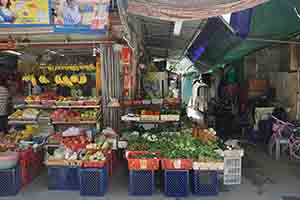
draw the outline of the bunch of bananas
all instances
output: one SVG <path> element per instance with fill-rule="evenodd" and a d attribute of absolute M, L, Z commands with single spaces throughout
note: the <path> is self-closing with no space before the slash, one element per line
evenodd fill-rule
<path fill-rule="evenodd" d="M 64 75 L 62 78 L 63 83 L 64 85 L 69 87 L 73 87 L 74 85 L 71 81 L 68 76 Z"/>
<path fill-rule="evenodd" d="M 22 140 L 29 140 L 38 133 L 38 127 L 36 126 L 26 125 L 25 129 L 21 131 L 16 131 L 10 134 L 7 134 L 5 137 L 6 140 L 11 142 L 12 143 L 16 143 Z"/>
<path fill-rule="evenodd" d="M 32 74 L 28 74 L 30 75 L 26 75 L 22 77 L 22 80 L 26 82 L 31 82 L 32 85 L 35 86 L 37 85 L 37 81 L 36 77 Z"/>
<path fill-rule="evenodd" d="M 31 76 L 33 75 L 29 74 L 26 74 L 28 75 L 24 75 L 22 78 L 23 81 L 27 82 L 31 80 Z"/>
<path fill-rule="evenodd" d="M 83 85 L 87 83 L 87 76 L 85 74 L 81 74 L 78 78 L 78 75 L 74 75 L 74 73 L 70 78 L 66 75 L 62 76 L 60 73 L 60 75 L 56 75 L 54 79 L 55 83 L 58 85 L 72 87 L 75 85 L 73 84 L 78 84 Z"/>
<path fill-rule="evenodd" d="M 42 84 L 49 84 L 50 82 L 46 77 L 45 75 L 41 75 L 39 78 L 39 82 Z"/>
<path fill-rule="evenodd" d="M 81 85 L 83 85 L 87 83 L 87 76 L 85 74 L 81 74 L 79 77 L 79 82 L 77 82 Z"/>
<path fill-rule="evenodd" d="M 55 75 L 54 80 L 55 84 L 58 85 L 62 85 L 63 83 L 61 76 L 62 75 Z"/>
<path fill-rule="evenodd" d="M 79 83 L 79 77 L 78 76 L 73 74 L 70 78 L 71 82 L 74 83 L 74 84 Z"/>

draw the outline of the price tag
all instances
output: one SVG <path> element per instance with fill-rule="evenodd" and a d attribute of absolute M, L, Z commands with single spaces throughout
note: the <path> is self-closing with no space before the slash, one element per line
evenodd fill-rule
<path fill-rule="evenodd" d="M 176 169 L 180 169 L 181 167 L 181 160 L 174 160 L 174 168 Z"/>
<path fill-rule="evenodd" d="M 147 169 L 147 160 L 140 160 L 140 168 L 143 169 Z"/>

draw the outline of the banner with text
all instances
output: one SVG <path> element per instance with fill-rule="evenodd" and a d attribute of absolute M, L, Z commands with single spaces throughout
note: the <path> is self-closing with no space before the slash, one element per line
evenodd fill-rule
<path fill-rule="evenodd" d="M 50 24 L 50 17 L 49 0 L 0 0 L 0 26 L 10 27 L 13 26 L 38 26 L 45 25 L 49 26 Z"/>

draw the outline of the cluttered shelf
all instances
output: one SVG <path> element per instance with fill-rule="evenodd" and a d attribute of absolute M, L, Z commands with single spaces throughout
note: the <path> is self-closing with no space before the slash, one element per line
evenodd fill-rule
<path fill-rule="evenodd" d="M 101 105 L 72 105 L 74 106 L 70 105 L 61 106 L 51 105 L 40 105 L 36 104 L 38 105 L 17 105 L 13 108 L 18 109 L 29 108 L 46 109 L 88 109 L 97 108 L 101 108 Z"/>
<path fill-rule="evenodd" d="M 137 120 L 122 120 L 123 122 L 130 123 L 134 123 L 149 124 L 158 124 L 173 123 L 180 123 L 180 121 L 172 120 L 174 121 L 161 121 L 163 120 L 152 121 L 148 120 L 150 121 L 145 120 L 147 121 Z"/>
<path fill-rule="evenodd" d="M 52 124 L 57 125 L 69 125 L 84 124 L 96 124 L 97 122 L 96 120 L 92 120 L 90 121 L 52 121 Z"/>
<path fill-rule="evenodd" d="M 156 99 L 142 100 L 144 99 L 138 100 L 139 99 L 133 100 L 123 100 L 121 103 L 121 107 L 125 108 L 130 107 L 166 107 L 170 107 L 175 108 L 180 107 L 181 103 L 180 104 L 180 99 L 176 98 L 171 98 L 167 99 Z"/>
<path fill-rule="evenodd" d="M 39 123 L 35 120 L 9 120 L 8 123 L 8 125 L 16 125 L 21 124 L 19 125 L 33 124 L 37 124 Z"/>

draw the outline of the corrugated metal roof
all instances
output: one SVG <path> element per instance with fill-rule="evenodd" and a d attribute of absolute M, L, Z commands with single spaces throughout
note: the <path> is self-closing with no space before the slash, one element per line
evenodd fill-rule
<path fill-rule="evenodd" d="M 153 57 L 168 58 L 175 59 L 179 59 L 183 54 L 185 50 L 192 41 L 196 34 L 203 28 L 206 23 L 206 20 L 188 21 L 183 22 L 180 35 L 176 36 L 173 34 L 174 30 L 174 22 L 155 19 L 147 17 L 139 16 L 135 16 L 135 22 L 138 22 L 141 29 L 141 33 L 139 33 L 143 39 L 145 49 L 148 54 Z"/>

